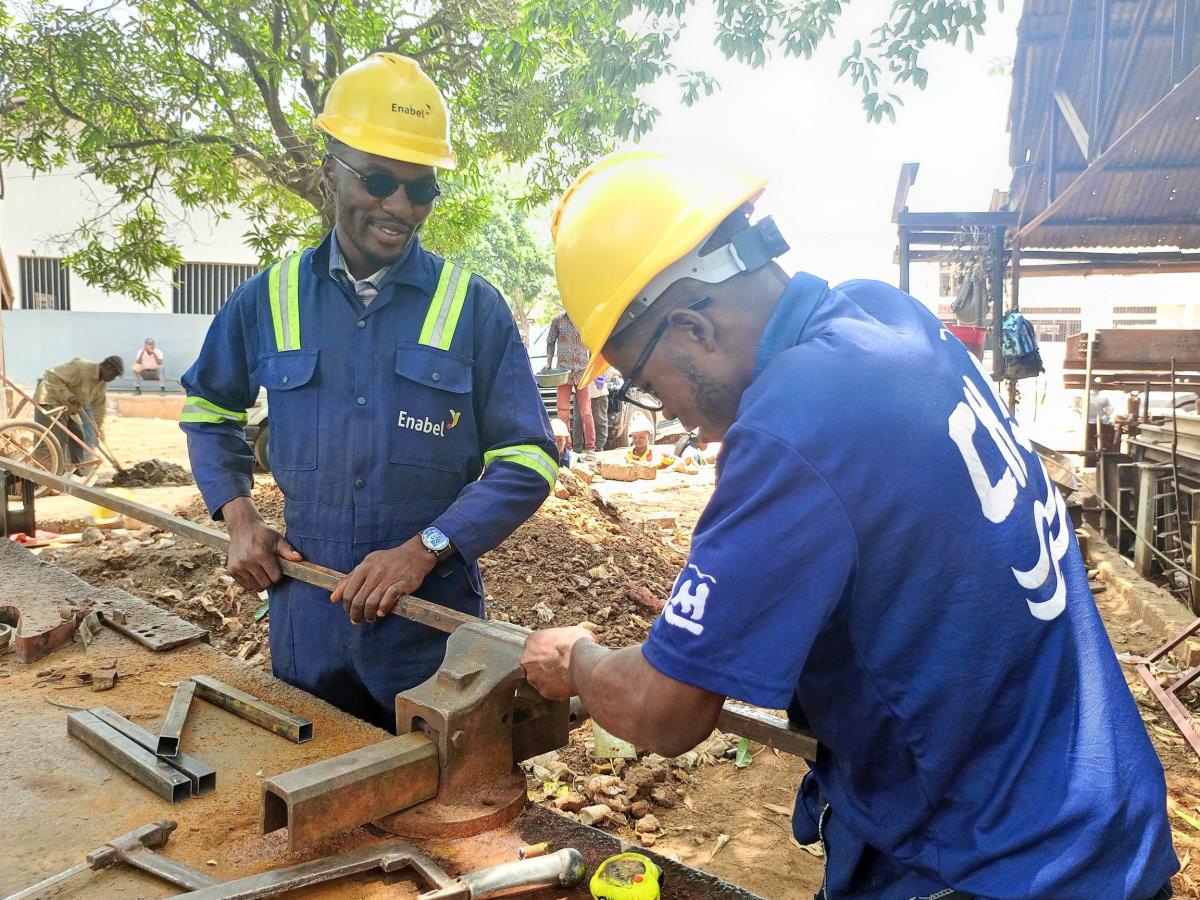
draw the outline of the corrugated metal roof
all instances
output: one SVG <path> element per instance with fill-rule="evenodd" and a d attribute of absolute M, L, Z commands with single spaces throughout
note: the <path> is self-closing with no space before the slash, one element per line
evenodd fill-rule
<path fill-rule="evenodd" d="M 1177 91 L 1169 111 L 1151 111 L 1171 89 L 1174 1 L 1154 0 L 1146 21 L 1143 39 L 1100 149 L 1117 145 L 1103 171 L 1093 173 L 1087 189 L 1071 197 L 1053 217 L 1021 239 L 1024 247 L 1200 247 L 1200 79 L 1192 78 Z M 1012 206 L 1022 211 L 1021 224 L 1028 223 L 1047 206 L 1046 164 L 1049 151 L 1047 121 L 1053 99 L 1052 82 L 1070 0 L 1027 0 L 1019 26 L 1009 115 Z M 1096 93 L 1097 1 L 1076 2 L 1059 72 L 1058 88 L 1076 112 L 1092 144 L 1097 140 L 1093 108 Z M 1114 96 L 1139 7 L 1139 0 L 1109 0 L 1103 88 L 1106 103 Z M 1060 116 L 1055 129 L 1056 186 L 1060 195 L 1088 163 L 1073 134 Z M 1193 21 L 1190 40 L 1192 64 L 1200 63 L 1200 21 Z M 1150 112 L 1132 140 L 1120 141 L 1121 136 Z"/>

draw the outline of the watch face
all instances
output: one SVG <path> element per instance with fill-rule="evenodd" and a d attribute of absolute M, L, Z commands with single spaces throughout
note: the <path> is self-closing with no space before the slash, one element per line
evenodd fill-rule
<path fill-rule="evenodd" d="M 421 533 L 422 543 L 429 549 L 434 552 L 441 552 L 449 547 L 449 540 L 444 533 L 435 527 L 429 527 Z"/>

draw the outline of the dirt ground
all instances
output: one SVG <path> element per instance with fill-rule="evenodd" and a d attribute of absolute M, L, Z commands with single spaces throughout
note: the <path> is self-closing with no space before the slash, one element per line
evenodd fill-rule
<path fill-rule="evenodd" d="M 672 761 L 650 756 L 631 762 L 593 760 L 590 725 L 575 731 L 571 746 L 529 766 L 531 798 L 569 812 L 604 801 L 612 811 L 600 824 L 632 843 L 641 843 L 769 898 L 808 897 L 820 887 L 823 864 L 818 848 L 801 848 L 791 837 L 789 818 L 796 788 L 806 768 L 803 761 L 752 744 L 753 763 L 741 769 L 732 760 L 737 738 L 717 734 L 698 751 Z M 585 484 L 568 478 L 566 498 L 553 498 L 507 542 L 481 561 L 489 616 L 532 627 L 584 624 L 613 647 L 641 641 L 683 560 L 695 522 L 713 488 L 713 471 L 709 467 L 696 476 L 662 473 L 655 482 Z M 254 621 L 263 599 L 234 585 L 218 553 L 146 528 L 142 532 L 109 534 L 93 544 L 43 551 L 43 555 L 97 585 L 115 584 L 209 628 L 217 648 L 268 670 L 267 620 Z M 1125 665 L 1126 675 L 1166 772 L 1174 838 L 1185 870 L 1174 880 L 1177 897 L 1200 897 L 1200 881 L 1191 860 L 1200 850 L 1200 809 L 1200 766 L 1191 750 L 1136 675 L 1132 665 Z M 187 465 L 185 443 L 174 422 L 113 418 L 108 439 L 124 462 L 156 458 Z M 1096 595 L 1117 654 L 1143 655 L 1162 641 L 1137 622 L 1113 590 Z M 132 488 L 134 498 L 209 522 L 194 487 Z M 91 508 L 70 497 L 38 501 L 39 523 L 57 512 L 65 525 Z M 254 494 L 268 519 L 281 519 L 282 501 L 270 477 L 258 477 Z M 675 514 L 676 525 L 667 529 L 641 523 L 662 511 Z"/>

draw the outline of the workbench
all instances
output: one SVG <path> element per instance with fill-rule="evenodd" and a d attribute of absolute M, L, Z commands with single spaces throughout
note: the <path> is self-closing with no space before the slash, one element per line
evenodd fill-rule
<path fill-rule="evenodd" d="M 5 849 L 0 865 L 0 897 L 82 861 L 87 852 L 128 831 L 155 820 L 174 819 L 180 824 L 161 854 L 224 881 L 383 841 L 371 826 L 357 828 L 301 852 L 288 853 L 286 830 L 260 834 L 260 791 L 265 778 L 386 739 L 390 735 L 258 670 L 252 669 L 200 642 L 157 653 L 105 626 L 87 647 L 71 642 L 36 662 L 20 663 L 10 653 L 0 657 L 0 829 Z M 66 734 L 70 709 L 107 706 L 150 731 L 157 731 L 179 680 L 204 673 L 313 721 L 313 740 L 299 745 L 202 701 L 193 702 L 182 736 L 182 750 L 216 769 L 216 790 L 172 805 Z M 612 836 L 539 807 L 530 807 L 509 825 L 470 839 L 417 842 L 452 874 L 515 860 L 519 846 L 548 839 L 555 848 L 574 846 L 586 856 L 590 873 L 598 862 L 622 849 Z M 152 898 L 174 896 L 180 890 L 127 866 L 85 872 L 50 892 L 54 898 Z M 0 583 L 35 584 L 39 600 L 57 603 L 95 590 L 74 576 L 22 553 L 5 552 L 0 560 Z M 366 875 L 292 893 L 293 898 L 417 898 L 417 883 L 402 874 Z M 750 894 L 683 865 L 656 856 L 666 872 L 665 898 L 754 898 Z M 75 676 L 116 659 L 119 676 L 113 689 L 95 693 Z M 537 899 L 589 897 L 586 884 L 582 888 L 546 890 L 521 895 Z M 147 602 L 125 594 L 122 602 L 132 625 Z"/>

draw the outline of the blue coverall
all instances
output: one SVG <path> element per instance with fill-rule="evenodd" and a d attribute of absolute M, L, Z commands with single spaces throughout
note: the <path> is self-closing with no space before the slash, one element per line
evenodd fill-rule
<path fill-rule="evenodd" d="M 214 519 L 229 500 L 250 495 L 254 458 L 244 436 L 245 413 L 265 386 L 269 403 L 269 461 L 285 500 L 286 538 L 307 560 L 348 573 L 372 551 L 396 547 L 432 524 L 442 529 L 458 552 L 430 574 L 415 594 L 448 607 L 481 616 L 485 613 L 477 559 L 508 536 L 542 504 L 557 477 L 557 453 L 527 354 L 504 299 L 493 286 L 422 248 L 415 236 L 368 306 L 329 275 L 329 235 L 319 247 L 283 261 L 240 286 L 214 319 L 197 361 L 181 379 L 188 395 L 181 419 L 197 484 Z M 394 695 L 427 679 L 443 661 L 446 634 L 395 616 L 353 626 L 343 608 L 329 602 L 329 592 L 286 577 L 270 589 L 270 642 L 274 674 L 353 714 L 394 731 Z"/>

